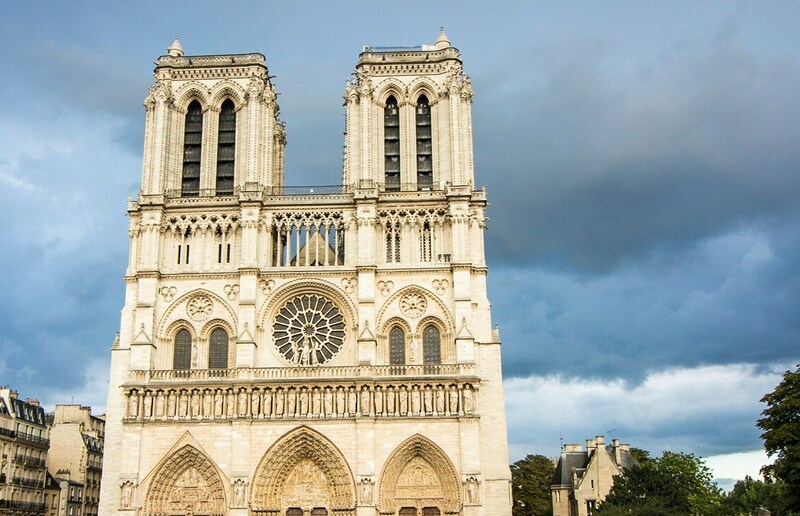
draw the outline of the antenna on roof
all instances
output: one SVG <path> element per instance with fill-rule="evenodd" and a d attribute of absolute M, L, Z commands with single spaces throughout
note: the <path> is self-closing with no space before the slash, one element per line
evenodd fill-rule
<path fill-rule="evenodd" d="M 564 448 L 564 439 L 563 434 L 560 434 L 560 446 L 562 452 Z"/>

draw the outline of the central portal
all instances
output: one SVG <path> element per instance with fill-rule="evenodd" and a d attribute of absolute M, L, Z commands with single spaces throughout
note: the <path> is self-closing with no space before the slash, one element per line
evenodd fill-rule
<path fill-rule="evenodd" d="M 342 453 L 333 443 L 320 433 L 305 426 L 301 426 L 287 433 L 272 445 L 261 460 L 255 474 L 252 497 L 252 513 L 273 516 L 327 516 L 331 514 L 350 516 L 355 514 L 355 486 L 352 474 Z"/>
<path fill-rule="evenodd" d="M 327 516 L 327 509 L 330 505 L 330 483 L 324 472 L 310 459 L 302 459 L 289 474 L 284 484 L 281 499 L 281 506 L 288 508 L 286 516 L 304 516 L 309 513 L 313 516 Z"/>

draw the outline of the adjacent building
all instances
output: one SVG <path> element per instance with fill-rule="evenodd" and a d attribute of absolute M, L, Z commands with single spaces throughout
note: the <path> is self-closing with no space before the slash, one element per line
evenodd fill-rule
<path fill-rule="evenodd" d="M 99 513 L 104 515 L 417 516 L 508 516 L 512 511 L 498 330 L 492 328 L 483 240 L 487 191 L 477 188 L 473 167 L 471 102 L 473 94 L 459 54 L 442 31 L 435 44 L 412 47 L 364 47 L 345 91 L 346 130 L 340 187 L 291 188 L 284 181 L 285 128 L 278 116 L 277 94 L 263 54 L 185 55 L 178 40 L 156 61 L 155 82 L 145 100 L 146 116 L 141 191 L 128 205 L 130 246 L 120 330 L 112 349 L 105 456 Z"/>
<path fill-rule="evenodd" d="M 0 392 L 0 515 L 24 515 L 43 514 L 45 510 L 45 485 L 47 473 L 46 460 L 49 445 L 48 430 L 43 409 L 36 399 L 20 400 L 16 391 L 3 387 Z"/>
<path fill-rule="evenodd" d="M 586 450 L 579 444 L 567 444 L 563 446 L 561 455 L 557 463 L 551 489 L 553 516 L 588 516 L 605 498 L 612 488 L 615 476 L 622 474 L 624 470 L 633 466 L 636 462 L 630 451 L 629 444 L 620 444 L 619 439 L 613 439 L 611 445 L 606 445 L 604 435 L 586 440 Z"/>
<path fill-rule="evenodd" d="M 105 429 L 105 421 L 103 417 L 92 416 L 90 407 L 75 405 L 56 405 L 54 412 L 48 415 L 50 426 L 50 447 L 48 457 L 48 471 L 59 481 L 63 488 L 62 498 L 63 502 L 61 514 L 68 516 L 97 516 L 102 472 L 103 448 Z"/>

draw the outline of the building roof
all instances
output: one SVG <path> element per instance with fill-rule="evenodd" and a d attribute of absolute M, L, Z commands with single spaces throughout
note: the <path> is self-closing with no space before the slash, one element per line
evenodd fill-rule
<path fill-rule="evenodd" d="M 573 487 L 573 470 L 578 478 L 582 477 L 595 449 L 591 449 L 591 453 L 587 451 L 563 451 L 558 461 L 551 485 Z M 627 447 L 620 447 L 620 462 L 616 464 L 614 445 L 606 445 L 602 447 L 616 465 L 624 469 L 629 469 L 638 463 L 637 462 Z"/>

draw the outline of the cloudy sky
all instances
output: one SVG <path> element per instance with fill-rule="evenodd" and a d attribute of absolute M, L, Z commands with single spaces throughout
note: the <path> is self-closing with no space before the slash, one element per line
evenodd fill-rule
<path fill-rule="evenodd" d="M 473 79 L 476 177 L 488 187 L 491 203 L 487 244 L 493 317 L 501 328 L 511 453 L 514 461 L 527 453 L 558 454 L 560 438 L 575 443 L 601 433 L 658 453 L 666 448 L 710 457 L 719 477 L 755 473 L 764 460 L 755 421 L 763 408 L 759 401 L 800 358 L 800 71 L 800 5 L 796 2 L 504 2 L 501 7 L 485 2 L 358 2 L 122 2 L 115 4 L 76 2 L 8 2 L 0 19 L 0 103 L 0 222 L 4 229 L 0 268 L 0 381 L 48 404 L 73 401 L 104 409 L 110 344 L 119 323 L 127 249 L 125 201 L 139 189 L 144 115 L 142 106 L 155 60 L 178 33 L 187 54 L 263 52 L 279 89 L 282 118 L 287 122 L 287 184 L 334 184 L 340 179 L 343 118 L 341 95 L 362 46 L 432 44 L 442 24 Z"/>

